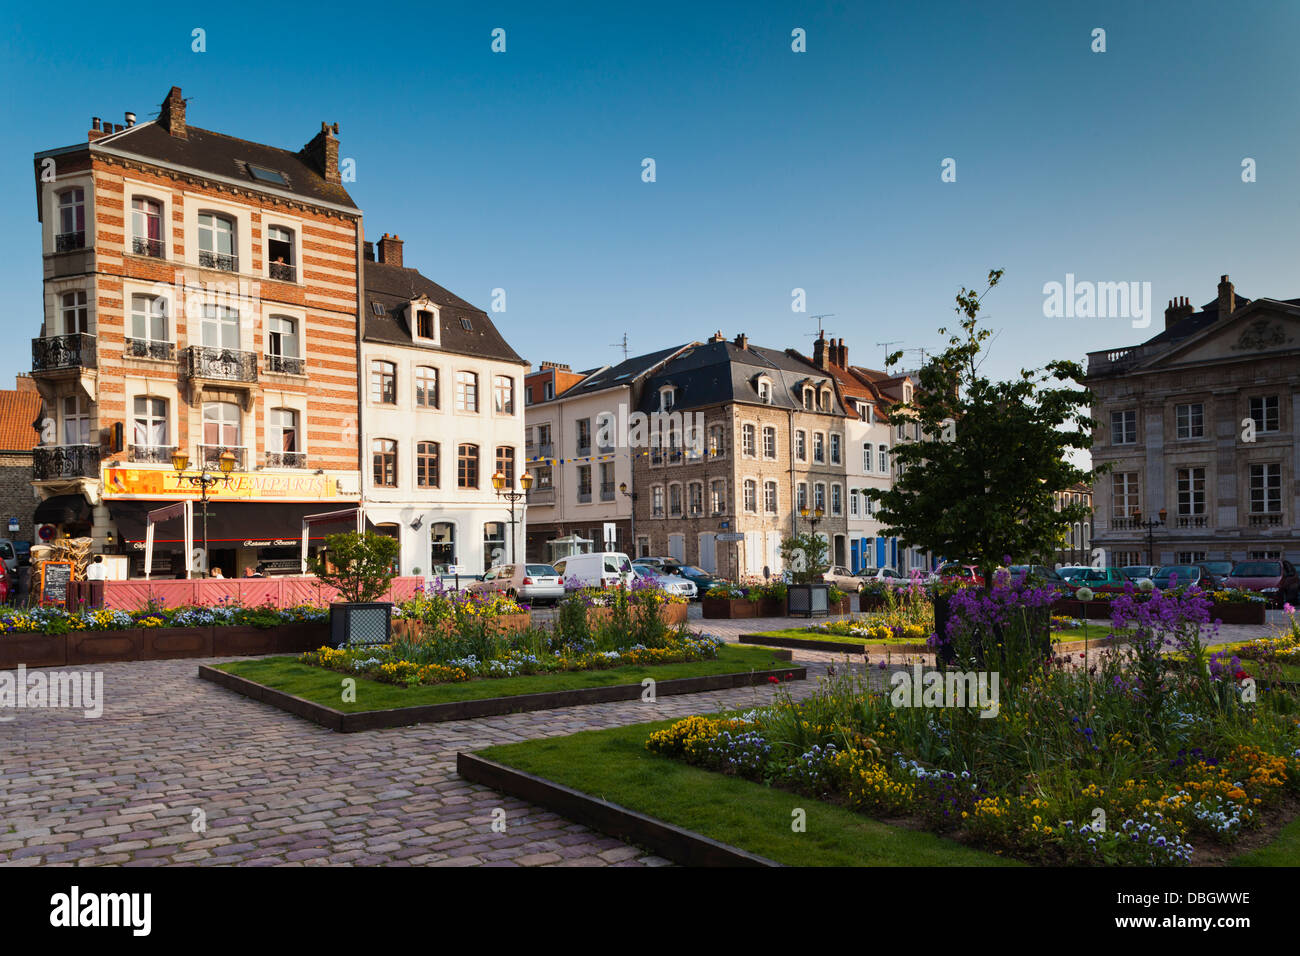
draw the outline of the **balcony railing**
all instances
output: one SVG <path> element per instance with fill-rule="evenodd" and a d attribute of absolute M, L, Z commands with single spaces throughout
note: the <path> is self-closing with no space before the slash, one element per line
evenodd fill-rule
<path fill-rule="evenodd" d="M 238 261 L 236 256 L 207 251 L 200 251 L 198 255 L 199 266 L 226 272 L 236 272 Z"/>
<path fill-rule="evenodd" d="M 32 339 L 32 370 L 36 372 L 75 368 L 93 368 L 97 366 L 96 340 L 94 336 L 83 333 Z"/>
<path fill-rule="evenodd" d="M 1281 513 L 1252 513 L 1248 517 L 1250 527 L 1275 527 L 1282 525 L 1282 517 Z"/>
<path fill-rule="evenodd" d="M 124 353 L 128 357 L 149 359 L 163 361 L 175 361 L 176 347 L 172 342 L 154 341 L 141 339 L 127 338 L 125 342 Z"/>
<path fill-rule="evenodd" d="M 577 499 L 578 503 L 590 503 L 592 500 L 592 493 L 590 490 L 584 491 L 577 491 Z"/>
<path fill-rule="evenodd" d="M 303 359 L 268 353 L 264 357 L 266 372 L 299 375 L 305 374 L 305 360 Z"/>
<path fill-rule="evenodd" d="M 296 270 L 295 265 L 284 263 L 273 262 L 269 264 L 269 274 L 270 278 L 281 281 L 295 282 Z"/>
<path fill-rule="evenodd" d="M 526 457 L 532 458 L 537 457 L 550 458 L 553 454 L 553 446 L 551 442 L 544 442 L 540 443 L 526 443 L 525 450 Z"/>
<path fill-rule="evenodd" d="M 85 231 L 75 231 L 56 235 L 55 240 L 56 252 L 64 252 L 80 250 L 85 247 Z"/>
<path fill-rule="evenodd" d="M 579 457 L 588 456 L 591 454 L 591 445 L 589 442 L 585 444 L 579 443 L 576 447 L 575 455 Z"/>
<path fill-rule="evenodd" d="M 264 464 L 268 467 L 291 468 L 306 468 L 306 453 L 287 451 L 273 452 L 267 451 Z"/>
<path fill-rule="evenodd" d="M 45 446 L 33 448 L 33 476 L 35 480 L 69 479 L 78 478 L 99 478 L 100 446 L 89 444 L 77 444 L 73 445 Z"/>
<path fill-rule="evenodd" d="M 131 461 L 135 463 L 163 463 L 170 464 L 172 455 L 175 450 L 175 446 L 167 445 L 132 445 L 129 452 Z"/>
<path fill-rule="evenodd" d="M 554 504 L 555 500 L 555 491 L 554 487 L 542 488 L 533 487 L 528 493 L 527 500 L 529 504 L 537 505 L 550 504 Z"/>
<path fill-rule="evenodd" d="M 163 240 L 140 237 L 133 237 L 132 244 L 132 251 L 134 255 L 163 259 L 164 253 L 164 245 Z"/>
<path fill-rule="evenodd" d="M 185 370 L 189 377 L 222 381 L 245 382 L 257 382 L 256 353 L 230 349 L 201 346 L 191 346 L 185 350 Z"/>
<path fill-rule="evenodd" d="M 1116 517 L 1111 519 L 1111 529 L 1118 531 L 1140 530 L 1138 522 L 1133 517 Z"/>
<path fill-rule="evenodd" d="M 600 490 L 600 496 L 602 501 L 613 501 L 615 498 L 615 488 L 613 482 L 602 482 Z"/>
<path fill-rule="evenodd" d="M 219 468 L 221 456 L 224 452 L 228 451 L 232 453 L 235 459 L 234 469 L 239 470 L 244 470 L 246 461 L 246 448 L 242 446 L 210 445 L 201 444 L 197 446 L 198 461 L 193 464 L 198 468 L 206 467 L 211 470 Z"/>
<path fill-rule="evenodd" d="M 1179 515 L 1176 519 L 1176 527 L 1181 528 L 1203 528 L 1207 527 L 1207 517 L 1203 515 Z"/>

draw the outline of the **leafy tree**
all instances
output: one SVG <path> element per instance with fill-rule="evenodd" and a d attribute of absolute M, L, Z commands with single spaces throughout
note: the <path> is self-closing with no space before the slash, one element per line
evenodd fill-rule
<path fill-rule="evenodd" d="M 822 576 L 829 568 L 827 539 L 814 533 L 794 534 L 781 542 L 781 554 L 785 568 L 790 570 L 792 583 L 801 584 L 822 582 Z"/>
<path fill-rule="evenodd" d="M 885 527 L 881 533 L 949 559 L 968 560 L 979 567 L 988 587 L 996 568 L 1007 554 L 1014 560 L 1046 559 L 1061 543 L 1072 523 L 1088 519 L 1089 508 L 1073 504 L 1056 511 L 1054 494 L 1102 474 L 1107 467 L 1084 471 L 1067 461 L 1068 452 L 1092 447 L 1091 393 L 1083 387 L 1084 371 L 1077 362 L 1058 360 L 1009 381 L 993 381 L 980 373 L 985 342 L 992 333 L 977 322 L 983 295 L 997 285 L 1004 271 L 996 268 L 988 274 L 988 287 L 982 295 L 963 287 L 956 297 L 961 332 L 950 334 L 948 347 L 923 365 L 911 401 L 894 407 L 888 419 L 892 426 L 919 421 L 923 440 L 894 446 L 893 457 L 899 470 L 891 489 L 866 492 L 878 504 L 877 517 Z M 888 359 L 891 365 L 902 356 L 897 352 Z"/>
<path fill-rule="evenodd" d="M 336 587 L 343 600 L 352 603 L 363 603 L 377 600 L 384 594 L 395 575 L 394 564 L 399 552 L 399 544 L 395 538 L 370 532 L 363 533 L 347 532 L 327 536 L 325 540 L 326 558 L 311 557 L 308 562 L 310 570 L 324 583 Z"/>

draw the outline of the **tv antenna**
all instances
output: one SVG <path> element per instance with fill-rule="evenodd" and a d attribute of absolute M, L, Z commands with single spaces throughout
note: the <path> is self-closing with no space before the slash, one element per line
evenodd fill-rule
<path fill-rule="evenodd" d="M 627 333 L 623 333 L 621 342 L 617 343 L 612 343 L 610 347 L 618 348 L 622 349 L 624 362 L 627 360 L 629 350 L 628 346 Z"/>
<path fill-rule="evenodd" d="M 884 348 L 885 364 L 885 371 L 888 367 L 888 358 L 890 354 L 890 346 L 897 344 L 901 344 L 902 340 L 892 340 L 894 341 L 877 342 L 876 345 Z"/>
<path fill-rule="evenodd" d="M 817 333 L 818 338 L 824 338 L 823 326 L 821 320 L 832 317 L 836 314 L 828 314 L 818 314 L 810 316 L 809 318 L 817 320 L 818 324 L 818 329 Z M 806 335 L 812 335 L 812 333 L 806 333 Z"/>

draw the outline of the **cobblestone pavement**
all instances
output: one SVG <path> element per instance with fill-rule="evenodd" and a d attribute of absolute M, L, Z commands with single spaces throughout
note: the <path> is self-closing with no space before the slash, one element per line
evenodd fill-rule
<path fill-rule="evenodd" d="M 103 664 L 105 711 L 96 721 L 68 711 L 18 711 L 13 721 L 0 724 L 0 865 L 63 864 L 158 864 L 662 865 L 668 862 L 528 804 L 462 780 L 454 771 L 455 752 L 497 744 L 770 702 L 768 686 L 660 699 L 657 703 L 621 702 L 345 735 L 334 733 L 195 678 L 197 660 Z M 733 641 L 743 633 L 788 625 L 788 620 L 699 621 L 699 628 Z M 796 661 L 809 664 L 809 680 L 789 685 L 796 698 L 809 692 L 829 662 L 844 656 L 795 650 Z M 1223 628 L 1221 640 L 1259 636 L 1270 628 Z M 507 812 L 507 833 L 491 832 L 491 813 L 498 806 Z M 192 829 L 200 814 L 206 825 L 202 833 Z"/>

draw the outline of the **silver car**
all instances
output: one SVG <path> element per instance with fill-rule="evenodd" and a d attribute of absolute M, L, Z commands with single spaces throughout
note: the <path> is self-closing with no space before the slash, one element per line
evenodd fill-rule
<path fill-rule="evenodd" d="M 663 573 L 650 566 L 643 564 L 633 564 L 632 569 L 638 579 L 652 582 L 671 595 L 688 599 L 694 599 L 698 593 L 698 586 L 693 582 L 680 576 Z"/>
<path fill-rule="evenodd" d="M 492 593 L 503 593 L 523 604 L 555 603 L 565 595 L 565 587 L 563 579 L 552 565 L 537 563 L 495 566 L 485 573 L 482 580 L 473 584 L 471 590 Z"/>

